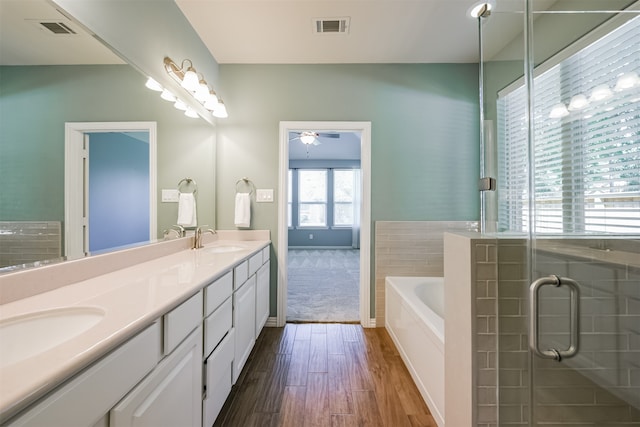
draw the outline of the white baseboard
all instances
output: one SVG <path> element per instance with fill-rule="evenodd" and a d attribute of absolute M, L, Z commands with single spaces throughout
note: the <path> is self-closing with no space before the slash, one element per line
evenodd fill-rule
<path fill-rule="evenodd" d="M 266 322 L 265 325 L 265 327 L 277 327 L 277 317 L 269 317 Z"/>

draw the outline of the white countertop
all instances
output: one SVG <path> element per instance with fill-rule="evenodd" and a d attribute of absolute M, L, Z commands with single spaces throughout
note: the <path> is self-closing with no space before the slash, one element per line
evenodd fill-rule
<path fill-rule="evenodd" d="M 0 305 L 0 323 L 16 316 L 21 316 L 45 310 L 70 307 L 94 307 L 104 311 L 105 315 L 96 325 L 73 338 L 37 355 L 0 368 L 0 419 L 6 419 L 44 395 L 72 375 L 94 362 L 194 294 L 223 273 L 269 244 L 269 240 L 245 240 L 239 241 L 226 240 L 205 244 L 204 248 L 196 250 L 186 249 L 178 252 L 22 299 Z M 206 250 L 223 244 L 247 248 L 236 252 L 216 253 Z"/>

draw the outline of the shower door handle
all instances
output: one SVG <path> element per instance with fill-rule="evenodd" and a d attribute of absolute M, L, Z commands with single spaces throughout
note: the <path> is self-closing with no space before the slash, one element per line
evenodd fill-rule
<path fill-rule="evenodd" d="M 535 354 L 542 358 L 554 359 L 560 361 L 565 358 L 570 358 L 577 354 L 579 346 L 579 303 L 580 293 L 578 283 L 572 279 L 553 275 L 535 280 L 530 286 L 530 313 L 529 336 L 529 347 Z M 568 286 L 570 291 L 570 341 L 569 346 L 566 350 L 551 349 L 543 350 L 539 348 L 538 324 L 539 314 L 539 306 L 538 301 L 539 293 L 539 289 L 548 285 L 552 285 L 556 287 Z"/>

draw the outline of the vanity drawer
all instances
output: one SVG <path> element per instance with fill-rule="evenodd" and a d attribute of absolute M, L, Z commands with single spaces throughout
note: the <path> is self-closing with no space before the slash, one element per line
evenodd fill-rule
<path fill-rule="evenodd" d="M 266 247 L 262 249 L 262 256 L 263 264 L 268 262 L 270 259 L 270 246 L 266 246 Z"/>
<path fill-rule="evenodd" d="M 255 274 L 262 264 L 263 263 L 262 258 L 262 251 L 259 251 L 258 253 L 254 255 L 249 258 L 249 268 L 248 275 L 250 276 L 254 274 Z"/>
<path fill-rule="evenodd" d="M 164 335 L 164 355 L 171 353 L 189 334 L 194 329 L 200 324 L 202 317 L 202 309 L 203 303 L 202 292 L 198 293 L 174 309 L 163 317 Z"/>
<path fill-rule="evenodd" d="M 228 273 L 221 277 L 205 288 L 204 293 L 205 305 L 204 310 L 204 315 L 205 317 L 212 313 L 215 309 L 221 305 L 226 299 L 232 295 L 233 289 L 233 274 L 230 270 Z"/>
<path fill-rule="evenodd" d="M 239 289 L 245 282 L 249 276 L 248 271 L 248 261 L 245 260 L 234 268 L 234 290 Z"/>
<path fill-rule="evenodd" d="M 203 401 L 203 426 L 211 426 L 215 421 L 231 390 L 232 384 L 232 366 L 234 355 L 234 347 L 235 331 L 233 328 L 222 342 L 205 362 L 205 373 L 206 395 Z"/>
<path fill-rule="evenodd" d="M 232 309 L 232 299 L 229 297 L 215 312 L 205 319 L 204 355 L 209 355 L 224 336 L 232 327 L 233 310 Z"/>

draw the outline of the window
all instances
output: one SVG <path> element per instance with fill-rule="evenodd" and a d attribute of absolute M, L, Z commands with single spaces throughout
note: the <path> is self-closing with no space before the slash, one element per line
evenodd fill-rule
<path fill-rule="evenodd" d="M 354 201 L 355 177 L 354 170 L 333 170 L 334 206 L 334 225 L 336 226 L 349 227 L 353 225 L 354 219 L 354 207 L 353 205 Z"/>
<path fill-rule="evenodd" d="M 304 227 L 327 227 L 326 215 L 327 211 L 327 170 L 298 170 L 298 217 L 299 226 Z"/>
<path fill-rule="evenodd" d="M 534 79 L 533 170 L 533 198 L 535 205 L 535 231 L 543 233 L 640 233 L 640 80 L 636 77 L 640 69 L 640 17 L 627 22 L 598 40 L 559 62 Z M 528 172 L 529 166 L 525 110 L 526 94 L 524 86 L 500 96 L 498 102 L 499 190 L 499 228 L 508 231 L 528 231 L 530 227 L 528 216 L 529 203 Z M 550 112 L 561 103 L 569 108 L 550 116 Z M 587 106 L 570 105 L 578 97 L 587 100 Z"/>

